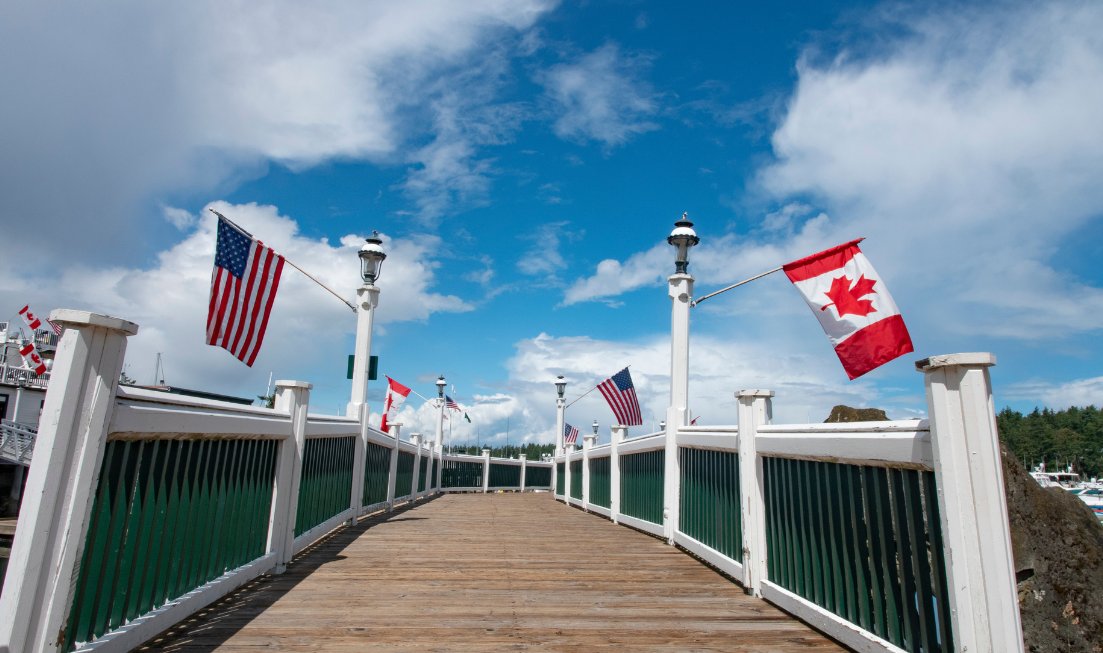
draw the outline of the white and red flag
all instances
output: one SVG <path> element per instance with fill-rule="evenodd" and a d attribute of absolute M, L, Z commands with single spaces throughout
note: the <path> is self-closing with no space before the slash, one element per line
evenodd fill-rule
<path fill-rule="evenodd" d="M 29 308 L 29 304 L 20 310 L 19 313 L 24 319 L 32 331 L 38 329 L 42 324 L 41 319 L 36 316 Z M 57 335 L 60 336 L 62 332 L 62 328 L 58 325 L 53 323 L 47 319 L 46 322 Z"/>
<path fill-rule="evenodd" d="M 913 351 L 911 339 L 898 309 L 884 284 L 858 246 L 859 239 L 784 265 L 783 269 L 813 311 L 831 342 L 848 376 L 852 380 L 902 355 Z"/>
<path fill-rule="evenodd" d="M 36 349 L 33 342 L 28 342 L 19 350 L 24 359 L 26 365 L 31 369 L 33 369 L 36 375 L 41 375 L 45 373 L 47 368 Z"/>
<path fill-rule="evenodd" d="M 383 413 L 380 426 L 380 430 L 387 434 L 389 423 L 396 419 L 403 404 L 411 391 L 409 388 L 395 381 L 389 377 L 385 377 L 388 379 L 388 389 L 385 399 Z"/>

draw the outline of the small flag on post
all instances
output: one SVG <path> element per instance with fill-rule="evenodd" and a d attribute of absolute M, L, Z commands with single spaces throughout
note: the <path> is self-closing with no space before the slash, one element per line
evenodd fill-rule
<path fill-rule="evenodd" d="M 251 367 L 255 360 L 263 340 L 284 264 L 285 258 L 219 214 L 217 229 L 216 255 L 212 277 L 207 326 L 207 344 L 222 347 Z"/>
<path fill-rule="evenodd" d="M 471 423 L 471 419 L 469 417 L 466 413 L 464 413 L 464 417 L 468 423 Z"/>
<path fill-rule="evenodd" d="M 41 375 L 45 373 L 47 368 L 34 346 L 33 342 L 28 342 L 20 349 L 20 353 L 23 357 L 26 365 L 35 372 L 36 375 Z"/>
<path fill-rule="evenodd" d="M 459 411 L 460 409 L 456 402 L 449 396 L 445 396 L 446 401 L 445 406 L 449 409 Z"/>
<path fill-rule="evenodd" d="M 565 444 L 575 444 L 579 433 L 578 429 L 570 425 L 565 423 L 564 428 L 564 440 Z"/>
<path fill-rule="evenodd" d="M 618 425 L 635 426 L 642 425 L 642 416 L 632 381 L 627 367 L 622 370 L 597 386 L 602 393 L 616 417 Z"/>
<path fill-rule="evenodd" d="M 412 390 L 388 377 L 386 377 L 388 381 L 388 387 L 380 427 L 381 432 L 387 433 L 389 428 L 389 423 L 395 421 L 404 402 Z"/>
<path fill-rule="evenodd" d="M 858 239 L 785 265 L 783 269 L 813 311 L 832 344 L 848 376 L 852 380 L 902 355 L 913 351 L 912 341 L 898 309 L 883 282 L 859 248 Z"/>
<path fill-rule="evenodd" d="M 29 308 L 29 305 L 25 305 L 19 312 L 32 331 L 38 329 L 41 325 L 41 319 L 36 316 Z M 49 325 L 56 335 L 60 336 L 63 330 L 61 326 L 52 322 L 47 319 L 46 322 Z"/>

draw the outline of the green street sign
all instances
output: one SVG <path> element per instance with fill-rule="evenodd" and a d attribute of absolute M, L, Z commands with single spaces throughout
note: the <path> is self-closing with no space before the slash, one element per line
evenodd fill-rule
<path fill-rule="evenodd" d="M 378 356 L 370 356 L 369 361 L 368 380 L 377 380 L 378 364 Z M 348 358 L 347 379 L 351 380 L 353 378 L 355 355 L 349 355 Z"/>

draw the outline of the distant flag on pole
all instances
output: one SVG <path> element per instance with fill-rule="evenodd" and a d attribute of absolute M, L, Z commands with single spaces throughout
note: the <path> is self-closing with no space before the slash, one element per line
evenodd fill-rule
<path fill-rule="evenodd" d="M 380 426 L 382 432 L 387 433 L 389 428 L 389 423 L 395 421 L 404 402 L 412 390 L 388 377 L 386 377 L 388 381 L 388 389 L 385 399 L 383 413 Z"/>
<path fill-rule="evenodd" d="M 453 410 L 459 411 L 460 409 L 456 402 L 449 396 L 446 395 L 445 398 L 446 402 L 445 403 L 446 408 Z"/>
<path fill-rule="evenodd" d="M 617 424 L 629 426 L 642 425 L 642 416 L 632 381 L 627 367 L 622 370 L 597 386 L 602 393 L 617 418 Z"/>
<path fill-rule="evenodd" d="M 578 429 L 570 425 L 565 423 L 564 428 L 564 438 L 565 444 L 575 444 L 579 433 Z"/>
<path fill-rule="evenodd" d="M 19 312 L 32 331 L 38 329 L 42 324 L 41 319 L 36 316 L 29 308 L 29 305 L 25 305 Z M 61 326 L 53 323 L 47 319 L 46 322 L 57 335 L 60 336 L 63 330 Z"/>
<path fill-rule="evenodd" d="M 465 411 L 464 416 L 464 417 L 468 423 L 471 423 L 471 420 L 469 416 L 468 416 Z"/>
<path fill-rule="evenodd" d="M 36 375 L 41 375 L 45 373 L 47 368 L 37 351 L 33 341 L 29 341 L 19 350 L 24 359 L 26 365 L 35 372 Z"/>
<path fill-rule="evenodd" d="M 913 351 L 912 341 L 898 309 L 883 282 L 858 247 L 858 239 L 785 265 L 783 270 L 812 309 L 832 344 L 848 376 L 852 380 L 902 355 Z"/>
<path fill-rule="evenodd" d="M 224 348 L 248 366 L 252 366 L 261 346 L 285 261 L 283 257 L 220 214 L 217 225 L 216 255 L 212 277 L 207 324 L 207 344 Z"/>

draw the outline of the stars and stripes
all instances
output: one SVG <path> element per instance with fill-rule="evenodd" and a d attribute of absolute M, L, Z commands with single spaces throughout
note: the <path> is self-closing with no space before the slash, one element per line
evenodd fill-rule
<path fill-rule="evenodd" d="M 569 424 L 565 423 L 564 426 L 564 443 L 567 445 L 576 444 L 579 430 Z"/>
<path fill-rule="evenodd" d="M 207 344 L 222 347 L 249 366 L 253 365 L 263 340 L 284 264 L 285 258 L 219 214 L 215 263 L 212 278 L 207 325 Z"/>
<path fill-rule="evenodd" d="M 461 409 L 456 402 L 449 396 L 445 394 L 445 407 L 449 409 L 458 411 Z"/>
<path fill-rule="evenodd" d="M 613 411 L 617 419 L 617 424 L 630 426 L 637 425 L 642 425 L 642 416 L 632 381 L 627 367 L 622 370 L 597 386 Z"/>

